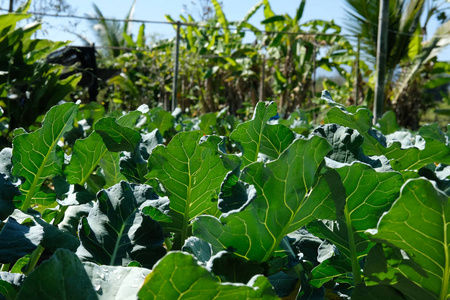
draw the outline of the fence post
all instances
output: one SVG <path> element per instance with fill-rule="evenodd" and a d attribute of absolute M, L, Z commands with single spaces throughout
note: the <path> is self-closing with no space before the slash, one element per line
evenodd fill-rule
<path fill-rule="evenodd" d="M 171 109 L 172 111 L 176 109 L 177 105 L 177 91 L 178 83 L 179 63 L 179 53 L 180 33 L 180 28 L 181 24 L 179 20 L 176 24 L 177 28 L 176 34 L 175 55 L 174 76 L 173 80 L 172 101 Z"/>
<path fill-rule="evenodd" d="M 361 40 L 360 36 L 358 36 L 357 45 L 356 60 L 355 65 L 356 63 L 356 70 L 355 75 L 356 73 L 355 86 L 355 106 L 358 106 L 359 98 L 359 87 L 360 83 L 359 81 L 360 63 L 360 44 Z"/>
<path fill-rule="evenodd" d="M 385 95 L 384 91 L 385 87 L 385 77 L 387 57 L 387 44 L 389 13 L 389 0 L 381 0 L 380 3 L 377 43 L 376 68 L 376 78 L 375 93 L 374 106 L 373 110 L 374 118 L 373 123 L 375 124 L 380 117 L 382 116 L 384 108 L 384 101 Z"/>
<path fill-rule="evenodd" d="M 262 59 L 263 57 L 262 64 L 262 70 L 260 80 L 259 101 L 264 101 L 265 99 L 264 90 L 265 86 L 265 72 L 266 58 L 265 53 L 262 53 Z"/>
<path fill-rule="evenodd" d="M 312 43 L 313 47 L 313 62 L 312 79 L 312 97 L 311 99 L 315 97 L 316 95 L 316 86 L 315 88 L 316 82 L 316 46 L 315 42 Z"/>

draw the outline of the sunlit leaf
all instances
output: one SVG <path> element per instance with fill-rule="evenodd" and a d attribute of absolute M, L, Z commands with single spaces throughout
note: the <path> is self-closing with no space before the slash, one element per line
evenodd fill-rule
<path fill-rule="evenodd" d="M 16 136 L 13 141 L 13 167 L 12 171 L 14 175 L 24 177 L 25 181 L 20 187 L 21 194 L 20 201 L 23 209 L 27 209 L 31 203 L 50 203 L 55 200 L 55 194 L 50 194 L 41 188 L 42 184 L 48 178 L 62 173 L 63 154 L 58 144 L 63 134 L 71 129 L 79 106 L 72 103 L 66 103 L 52 108 L 46 115 L 41 128 L 31 133 L 27 133 Z"/>
<path fill-rule="evenodd" d="M 251 279 L 247 285 L 241 284 L 221 283 L 210 273 L 205 269 L 199 266 L 193 257 L 190 255 L 179 252 L 171 252 L 164 257 L 154 268 L 151 273 L 147 276 L 143 285 L 138 294 L 139 298 L 143 300 L 154 299 L 185 299 L 201 297 L 209 299 L 277 299 L 269 282 L 264 276 L 256 276 Z"/>
<path fill-rule="evenodd" d="M 266 164 L 260 163 L 254 163 L 244 168 L 240 177 L 241 181 L 254 186 L 257 195 L 247 206 L 223 215 L 220 219 L 210 216 L 199 216 L 194 223 L 194 234 L 210 243 L 217 249 L 232 249 L 237 254 L 250 260 L 265 261 L 269 260 L 277 249 L 281 241 L 285 235 L 298 229 L 314 219 L 321 218 L 332 218 L 334 214 L 334 205 L 330 197 L 317 197 L 313 191 L 317 174 L 316 173 L 325 156 L 331 149 L 330 145 L 323 139 L 316 136 L 308 140 L 298 139 L 275 160 Z M 319 191 L 329 191 L 325 181 L 321 179 Z"/>

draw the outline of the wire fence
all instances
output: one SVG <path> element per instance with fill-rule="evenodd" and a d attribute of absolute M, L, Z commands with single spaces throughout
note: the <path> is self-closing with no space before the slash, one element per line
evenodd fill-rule
<path fill-rule="evenodd" d="M 227 27 L 221 26 L 213 26 L 197 23 L 199 22 L 187 22 L 179 21 L 175 22 L 167 21 L 161 21 L 141 19 L 123 19 L 103 17 L 88 16 L 88 15 L 83 16 L 72 14 L 54 14 L 38 12 L 31 12 L 23 13 L 11 12 L 14 14 L 29 15 L 33 15 L 45 17 L 62 18 L 78 19 L 82 20 L 97 21 L 124 22 L 147 24 L 162 24 L 175 26 L 177 25 L 209 29 L 238 29 L 244 32 L 255 32 L 255 30 L 259 33 L 264 34 L 277 34 L 296 35 L 300 34 L 304 36 L 328 36 L 351 37 L 358 38 L 358 35 L 354 34 L 346 34 L 338 33 L 340 34 L 311 32 L 285 31 L 267 31 L 265 30 L 242 28 L 238 28 L 238 26 L 232 24 Z M 421 34 L 402 32 L 390 29 L 389 32 L 413 37 L 423 37 L 427 34 Z M 449 33 L 444 35 L 435 35 L 435 37 L 440 38 L 450 37 Z M 0 11 L 9 12 L 9 10 L 7 9 L 0 8 Z M 365 21 L 376 26 L 378 25 L 367 20 Z"/>
<path fill-rule="evenodd" d="M 312 37 L 330 37 L 345 38 L 354 40 L 356 63 L 359 70 L 360 50 L 361 39 L 360 35 L 339 33 L 316 32 L 293 31 L 281 30 L 264 30 L 255 27 L 251 29 L 240 26 L 237 22 L 231 22 L 225 26 L 218 23 L 213 26 L 206 24 L 197 22 L 171 21 L 161 21 L 142 19 L 123 19 L 71 14 L 57 14 L 38 12 L 19 13 L 13 12 L 14 14 L 29 15 L 33 15 L 41 17 L 58 18 L 84 20 L 91 21 L 151 24 L 169 25 L 174 27 L 176 34 L 174 44 L 175 49 L 179 49 L 180 41 L 180 27 L 193 28 L 199 28 L 211 30 L 228 30 L 236 32 L 251 33 L 257 35 L 267 36 L 280 35 L 293 36 L 297 39 L 306 39 Z M 164 103 L 167 108 L 171 107 L 173 108 L 177 106 L 177 95 L 179 72 L 179 59 L 174 49 L 172 98 L 170 104 Z M 102 45 L 95 45 L 95 49 L 116 50 L 129 52 L 131 51 L 146 52 L 151 51 L 151 48 L 144 48 L 124 46 Z M 313 70 L 311 75 L 312 81 L 312 93 L 315 94 L 316 71 L 318 66 L 316 63 L 316 56 L 324 46 L 317 44 L 313 44 L 313 50 L 314 56 L 313 63 Z M 357 103 L 359 95 L 359 82 L 360 78 L 356 71 L 355 76 L 355 98 Z M 424 34 L 409 33 L 390 30 L 390 33 L 406 35 L 412 37 L 424 37 Z M 221 58 L 225 59 L 231 56 L 206 54 L 200 57 L 207 59 Z M 450 34 L 445 35 L 435 35 L 436 38 L 449 38 Z M 260 100 L 264 95 L 262 87 L 260 94 Z M 265 54 L 261 53 L 264 58 L 262 61 L 266 64 Z M 10 10 L 1 8 L 0 11 L 8 12 Z M 265 65 L 262 65 L 260 69 L 265 70 Z"/>

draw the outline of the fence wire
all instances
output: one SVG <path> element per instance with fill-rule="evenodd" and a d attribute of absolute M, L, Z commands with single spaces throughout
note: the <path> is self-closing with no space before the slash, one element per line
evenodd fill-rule
<path fill-rule="evenodd" d="M 143 19 L 124 19 L 89 16 L 83 16 L 72 14 L 67 15 L 65 14 L 54 14 L 38 12 L 32 12 L 22 13 L 12 12 L 12 14 L 27 15 L 32 15 L 59 18 L 68 18 L 95 21 L 127 22 L 146 24 L 162 24 L 175 26 L 179 23 L 181 26 L 211 29 L 238 29 L 241 31 L 255 33 L 255 31 L 261 34 L 275 34 L 298 35 L 300 34 L 306 36 L 325 36 L 348 37 L 358 38 L 360 36 L 353 34 L 343 34 L 327 33 L 309 32 L 287 31 L 279 31 L 253 30 L 246 28 L 241 28 L 235 25 L 223 26 L 212 26 L 195 22 L 184 22 L 180 21 L 178 22 L 149 20 Z M 424 34 L 419 34 L 402 32 L 390 29 L 389 32 L 414 37 L 424 37 Z M 436 35 L 433 37 L 441 38 L 450 37 L 450 33 L 445 35 Z M 8 12 L 10 10 L 1 8 L 0 11 Z"/>

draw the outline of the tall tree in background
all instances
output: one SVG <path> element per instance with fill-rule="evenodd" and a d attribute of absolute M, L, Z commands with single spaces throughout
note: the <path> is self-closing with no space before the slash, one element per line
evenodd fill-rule
<path fill-rule="evenodd" d="M 436 56 L 442 48 L 450 43 L 450 39 L 444 37 L 450 33 L 450 21 L 446 19 L 444 10 L 449 6 L 436 0 L 412 0 L 408 1 L 398 0 L 391 0 L 389 4 L 389 26 L 387 50 L 386 92 L 387 96 L 385 106 L 390 107 L 396 112 L 400 124 L 406 127 L 415 128 L 419 125 L 419 110 L 431 104 L 422 102 L 422 92 L 426 73 L 433 69 L 433 62 L 436 61 Z M 367 61 L 374 63 L 376 55 L 379 1 L 363 0 L 346 0 L 348 6 L 347 13 L 349 20 L 347 24 L 351 33 L 360 36 L 363 54 Z M 427 31 L 428 20 L 437 15 L 443 23 L 429 40 L 422 34 Z M 422 26 L 421 22 L 423 16 L 426 20 Z"/>
<path fill-rule="evenodd" d="M 92 16 L 100 20 L 93 20 L 92 23 L 98 39 L 101 45 L 109 47 L 110 48 L 103 52 L 108 56 L 112 57 L 116 57 L 124 53 L 123 49 L 119 48 L 127 46 L 127 37 L 130 37 L 131 29 L 131 22 L 107 21 L 98 6 L 94 2 L 93 6 L 96 14 Z M 128 13 L 125 17 L 125 20 L 129 20 L 133 19 L 135 8 L 136 1 L 134 1 Z"/>

